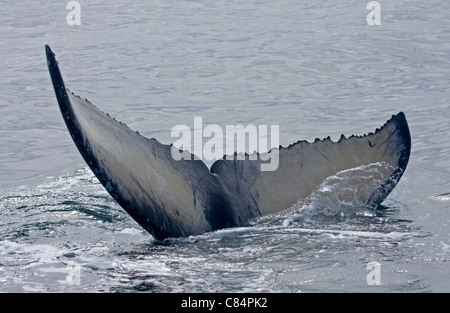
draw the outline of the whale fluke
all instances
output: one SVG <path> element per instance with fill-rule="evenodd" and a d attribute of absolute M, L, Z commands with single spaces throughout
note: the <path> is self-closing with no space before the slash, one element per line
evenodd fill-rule
<path fill-rule="evenodd" d="M 380 173 L 383 182 L 360 196 L 370 205 L 380 204 L 397 184 L 406 168 L 409 159 L 411 144 L 409 129 L 405 116 L 402 112 L 394 116 L 383 126 L 372 133 L 362 136 L 342 137 L 337 143 L 328 138 L 313 142 L 299 141 L 287 147 L 272 148 L 278 150 L 278 168 L 274 171 L 261 171 L 262 159 L 246 160 L 225 158 L 217 161 L 209 168 L 200 160 L 175 160 L 171 154 L 172 145 L 163 145 L 154 138 L 148 139 L 102 112 L 87 100 L 76 96 L 66 88 L 55 56 L 50 47 L 45 45 L 49 72 L 60 109 L 68 130 L 85 161 L 108 192 L 140 225 L 158 239 L 195 235 L 214 230 L 242 225 L 252 218 L 281 211 L 288 208 L 299 200 L 308 196 L 327 178 L 341 171 L 375 163 L 381 163 L 386 165 Z"/>

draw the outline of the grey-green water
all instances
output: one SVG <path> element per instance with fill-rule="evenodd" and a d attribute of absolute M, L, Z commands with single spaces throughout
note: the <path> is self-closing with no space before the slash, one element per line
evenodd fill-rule
<path fill-rule="evenodd" d="M 449 123 L 450 111 L 450 4 L 440 1 L 380 1 L 381 25 L 368 26 L 366 1 L 349 1 L 339 4 L 329 1 L 314 3 L 302 1 L 162 1 L 128 2 L 81 1 L 81 26 L 69 26 L 66 21 L 67 11 L 65 2 L 2 1 L 0 21 L 0 227 L 0 291 L 86 291 L 217 292 L 224 291 L 313 292 L 334 291 L 425 292 L 450 291 L 449 239 L 450 195 Z M 367 133 L 382 125 L 393 113 L 404 111 L 408 119 L 412 137 L 412 151 L 409 165 L 400 183 L 381 207 L 375 209 L 331 203 L 324 198 L 310 199 L 281 215 L 254 221 L 252 226 L 208 233 L 201 236 L 157 242 L 137 225 L 109 196 L 86 167 L 73 144 L 60 115 L 47 71 L 44 52 L 44 44 L 49 44 L 56 53 L 68 87 L 142 134 L 169 144 L 171 128 L 178 124 L 192 125 L 194 116 L 202 116 L 204 124 L 280 124 L 280 144 L 287 145 L 301 139 L 312 140 L 324 137 Z M 379 284 L 374 284 L 370 262 L 379 263 Z"/>

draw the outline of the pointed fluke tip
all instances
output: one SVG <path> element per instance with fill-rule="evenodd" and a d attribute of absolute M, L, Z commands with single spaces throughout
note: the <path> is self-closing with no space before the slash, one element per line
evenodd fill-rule
<path fill-rule="evenodd" d="M 50 55 L 53 55 L 54 57 L 54 54 L 49 45 L 47 43 L 45 46 L 45 49 L 47 57 Z"/>
<path fill-rule="evenodd" d="M 48 44 L 46 44 L 45 47 L 47 62 L 49 67 L 55 65 L 59 64 L 57 63 L 55 55 Z"/>

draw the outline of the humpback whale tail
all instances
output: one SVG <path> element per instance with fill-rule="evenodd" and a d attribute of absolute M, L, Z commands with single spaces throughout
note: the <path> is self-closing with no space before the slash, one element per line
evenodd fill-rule
<path fill-rule="evenodd" d="M 50 75 L 59 107 L 69 132 L 85 161 L 111 196 L 146 230 L 159 239 L 195 235 L 222 228 L 241 225 L 252 218 L 286 209 L 301 199 L 307 197 L 327 178 L 341 171 L 375 163 L 385 164 L 384 170 L 380 171 L 383 183 L 365 190 L 361 196 L 366 203 L 376 205 L 383 201 L 399 181 L 408 163 L 411 146 L 410 134 L 405 116 L 402 112 L 394 116 L 383 126 L 372 133 L 362 136 L 342 137 L 337 143 L 328 138 L 313 142 L 299 141 L 287 147 L 272 148 L 278 152 L 278 168 L 274 171 L 261 171 L 262 158 L 243 160 L 237 157 L 218 160 L 209 169 L 202 161 L 195 158 L 176 160 L 171 155 L 172 145 L 163 145 L 155 139 L 146 138 L 97 109 L 92 103 L 75 95 L 66 88 L 55 55 L 46 44 L 46 56 Z"/>

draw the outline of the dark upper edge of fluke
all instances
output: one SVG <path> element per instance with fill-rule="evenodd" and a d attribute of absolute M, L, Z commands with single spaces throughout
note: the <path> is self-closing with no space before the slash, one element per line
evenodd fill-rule
<path fill-rule="evenodd" d="M 71 110 L 71 106 L 67 95 L 67 91 L 55 55 L 49 46 L 50 45 L 45 45 L 46 55 L 48 68 L 54 90 L 61 113 L 66 124 L 70 129 L 71 131 L 74 127 L 72 117 L 73 119 L 73 113 Z"/>
<path fill-rule="evenodd" d="M 49 46 L 45 44 L 46 55 L 48 68 L 51 79 L 57 100 L 62 116 L 72 138 L 81 155 L 87 164 L 101 183 L 113 198 L 145 229 L 158 239 L 161 239 L 174 236 L 174 233 L 170 233 L 163 229 L 156 228 L 147 222 L 147 217 L 141 215 L 139 211 L 134 209 L 134 204 L 121 196 L 116 185 L 110 181 L 104 171 L 102 171 L 97 159 L 92 153 L 88 139 L 83 137 L 81 128 L 75 115 L 68 95 L 68 91 L 65 86 L 55 55 Z M 106 188 L 108 182 L 110 187 Z"/>

